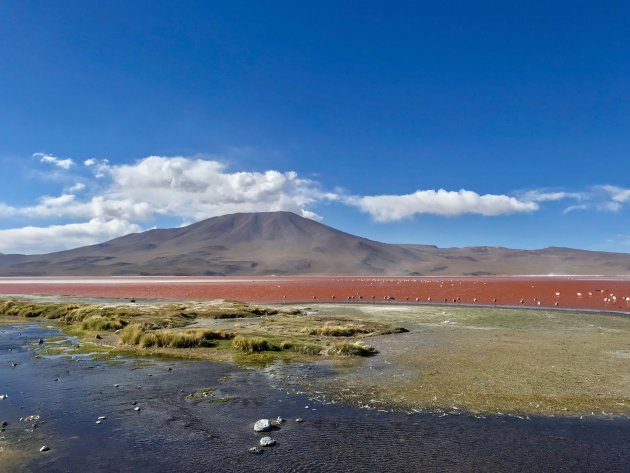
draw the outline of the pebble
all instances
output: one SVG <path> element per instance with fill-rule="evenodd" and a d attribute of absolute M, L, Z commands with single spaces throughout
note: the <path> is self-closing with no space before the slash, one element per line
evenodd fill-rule
<path fill-rule="evenodd" d="M 101 420 L 98 420 L 94 423 L 99 424 L 103 423 L 102 422 Z"/>
<path fill-rule="evenodd" d="M 260 445 L 264 447 L 267 447 L 272 446 L 276 444 L 276 441 L 270 437 L 266 436 L 268 437 L 262 437 L 260 440 Z"/>
<path fill-rule="evenodd" d="M 114 387 L 118 388 L 119 386 L 119 384 L 114 384 Z"/>
<path fill-rule="evenodd" d="M 300 423 L 304 422 L 303 421 L 303 419 L 301 418 L 297 418 L 296 417 L 295 422 Z"/>
<path fill-rule="evenodd" d="M 41 452 L 45 452 L 50 450 L 50 448 L 49 447 L 44 445 L 44 446 L 41 447 L 39 451 Z"/>
<path fill-rule="evenodd" d="M 8 395 L 6 394 L 2 394 L 4 395 L 0 395 L 0 400 L 3 400 L 8 398 Z"/>
<path fill-rule="evenodd" d="M 248 451 L 249 453 L 258 454 L 262 453 L 262 449 L 258 447 L 252 447 L 248 449 Z"/>
<path fill-rule="evenodd" d="M 140 407 L 138 406 L 137 405 L 134 409 L 134 411 L 140 411 Z"/>
<path fill-rule="evenodd" d="M 131 404 L 135 406 L 136 404 L 137 406 L 137 401 L 133 401 Z"/>
<path fill-rule="evenodd" d="M 272 429 L 272 425 L 270 421 L 267 419 L 261 419 L 257 421 L 256 421 L 252 429 L 256 432 L 263 432 L 268 431 Z"/>
<path fill-rule="evenodd" d="M 105 420 L 106 418 L 106 416 L 100 416 L 99 415 L 98 420 Z"/>

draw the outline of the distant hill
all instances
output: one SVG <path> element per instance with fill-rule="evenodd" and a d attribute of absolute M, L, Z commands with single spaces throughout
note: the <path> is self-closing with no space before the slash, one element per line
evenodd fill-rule
<path fill-rule="evenodd" d="M 289 212 L 266 212 L 233 214 L 211 218 L 182 228 L 156 229 L 117 238 L 104 243 L 42 255 L 0 255 L 0 276 L 49 276 L 214 275 L 218 276 L 231 275 L 459 275 L 569 274 L 621 275 L 630 273 L 630 255 L 623 253 L 607 253 L 553 247 L 539 250 L 518 250 L 496 247 L 441 248 L 427 245 L 387 244 L 352 235 Z"/>

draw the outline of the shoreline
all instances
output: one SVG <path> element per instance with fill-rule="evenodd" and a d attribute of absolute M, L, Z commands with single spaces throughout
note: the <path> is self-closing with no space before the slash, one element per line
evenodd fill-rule
<path fill-rule="evenodd" d="M 315 365 L 328 364 L 337 385 L 332 387 L 310 380 L 310 389 L 334 392 L 340 386 L 349 386 L 355 397 L 345 398 L 337 392 L 336 400 L 354 405 L 371 403 L 362 393 L 370 393 L 380 399 L 389 400 L 389 407 L 402 411 L 416 410 L 438 412 L 467 410 L 471 415 L 505 413 L 520 415 L 578 416 L 591 414 L 588 405 L 601 405 L 602 397 L 594 395 L 593 386 L 614 371 L 607 365 L 614 364 L 623 370 L 630 356 L 630 344 L 626 347 L 616 335 L 622 328 L 626 334 L 629 326 L 627 314 L 605 313 L 608 317 L 597 319 L 597 313 L 569 311 L 414 305 L 408 304 L 337 303 L 312 305 L 315 313 L 296 316 L 269 316 L 228 319 L 197 318 L 173 330 L 244 331 L 270 339 L 270 348 L 250 353 L 230 350 L 228 342 L 221 341 L 209 348 L 157 348 L 120 345 L 118 337 L 111 332 L 79 330 L 48 319 L 11 319 L 17 322 L 35 321 L 52 323 L 70 335 L 79 335 L 82 347 L 55 346 L 49 349 L 51 354 L 67 355 L 91 353 L 97 358 L 114 359 L 121 356 L 166 357 L 212 361 L 231 361 L 243 366 L 265 367 L 276 362 Z M 309 326 L 323 327 L 333 320 L 338 324 L 368 323 L 372 330 L 389 330 L 396 326 L 409 327 L 412 333 L 372 335 L 362 339 L 375 346 L 379 353 L 366 358 L 324 357 L 309 351 L 279 350 L 275 348 L 298 334 L 294 347 L 308 347 L 310 342 L 300 335 Z M 624 416 L 630 415 L 630 398 L 615 400 L 614 396 L 592 412 Z M 549 405 L 543 391 L 533 391 L 522 400 L 517 389 L 510 383 L 521 383 L 524 392 L 543 380 L 550 385 L 546 388 L 560 398 Z M 608 363 L 598 358 L 604 355 L 584 354 L 570 346 L 578 341 L 592 340 L 602 345 Z M 531 350 L 527 343 L 539 344 L 542 350 L 557 352 L 555 364 L 540 371 L 546 361 Z M 456 375 L 471 379 L 464 392 L 475 393 L 471 399 L 456 397 L 458 383 L 452 379 Z M 401 383 L 387 384 L 373 378 L 372 368 L 401 377 Z M 531 378 L 526 382 L 509 375 L 510 365 L 507 358 Z M 486 386 L 493 386 L 508 397 L 497 397 L 494 405 L 486 399 L 491 393 Z M 435 392 L 434 401 L 417 390 L 428 382 Z M 520 358 L 521 354 L 542 363 L 541 368 L 532 367 Z M 606 328 L 604 333 L 588 328 L 596 320 Z M 570 395 L 573 400 L 566 399 L 567 410 L 561 411 L 562 395 Z M 605 387 L 611 393 L 625 391 L 617 381 L 617 388 Z M 570 390 L 571 385 L 586 397 L 579 398 Z M 342 338 L 328 337 L 329 346 Z M 279 309 L 297 309 L 284 303 Z M 558 381 L 557 376 L 568 376 L 567 381 Z M 486 367 L 493 370 L 493 375 L 485 374 Z M 134 304 L 124 303 L 122 307 L 133 308 Z M 512 407 L 507 399 L 515 395 Z M 578 362 L 571 361 L 569 356 L 577 356 Z M 424 347 L 428 343 L 439 343 L 433 347 Z M 525 335 L 531 342 L 520 341 Z M 157 307 L 167 307 L 162 301 Z M 180 324 L 174 318 L 169 323 Z M 527 405 L 528 396 L 534 402 Z M 360 373 L 353 377 L 348 373 Z"/>

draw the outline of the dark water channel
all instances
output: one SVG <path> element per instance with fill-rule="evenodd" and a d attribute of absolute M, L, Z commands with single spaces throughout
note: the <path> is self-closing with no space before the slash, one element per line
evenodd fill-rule
<path fill-rule="evenodd" d="M 240 369 L 229 364 L 167 360 L 129 360 L 124 364 L 113 364 L 83 356 L 34 358 L 37 339 L 59 334 L 37 325 L 0 326 L 0 393 L 9 397 L 0 401 L 0 420 L 9 423 L 0 435 L 0 445 L 28 453 L 17 467 L 4 461 L 0 452 L 0 471 L 39 472 L 162 472 L 238 471 L 309 472 L 372 471 L 413 472 L 471 471 L 480 472 L 513 471 L 630 472 L 630 420 L 534 418 L 530 420 L 505 417 L 446 416 L 381 412 L 337 405 L 327 405 L 273 387 L 274 381 L 259 371 Z M 247 452 L 262 437 L 251 430 L 254 420 L 279 416 L 288 420 L 270 435 L 279 443 L 258 455 Z M 215 398 L 233 398 L 227 402 L 187 401 L 186 395 L 204 388 L 215 389 Z M 30 415 L 40 415 L 37 421 L 19 421 Z M 42 444 L 50 447 L 49 452 L 39 453 Z M 100 415 L 108 417 L 99 424 L 95 422 Z M 304 418 L 303 424 L 293 421 L 298 417 Z"/>

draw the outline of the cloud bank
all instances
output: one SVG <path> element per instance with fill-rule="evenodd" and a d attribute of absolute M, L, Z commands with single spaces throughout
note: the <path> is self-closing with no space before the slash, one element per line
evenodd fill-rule
<path fill-rule="evenodd" d="M 450 191 L 441 189 L 437 190 L 419 190 L 412 194 L 400 195 L 383 195 L 348 198 L 348 203 L 357 207 L 380 223 L 405 219 L 417 214 L 428 214 L 444 216 L 456 216 L 464 214 L 475 214 L 485 216 L 495 216 L 537 211 L 539 207 L 537 203 L 533 202 L 522 201 L 514 197 L 490 194 L 480 195 L 475 192 L 466 190 Z"/>
<path fill-rule="evenodd" d="M 154 225 L 156 220 L 167 218 L 179 220 L 182 224 L 229 213 L 267 211 L 291 211 L 312 219 L 321 219 L 313 209 L 317 206 L 330 203 L 357 208 L 377 222 L 394 222 L 425 214 L 449 217 L 472 215 L 490 217 L 537 212 L 544 203 L 574 201 L 564 212 L 592 209 L 616 211 L 630 201 L 630 190 L 613 186 L 596 186 L 584 192 L 570 192 L 563 190 L 535 189 L 507 194 L 480 194 L 471 190 L 420 189 L 412 193 L 381 195 L 353 195 L 342 192 L 328 192 L 318 181 L 302 177 L 292 171 L 232 171 L 218 159 L 205 158 L 150 156 L 129 164 L 113 164 L 105 159 L 90 158 L 78 163 L 69 158 L 63 159 L 44 153 L 36 153 L 32 156 L 63 173 L 65 185 L 58 195 L 42 195 L 32 205 L 14 206 L 6 202 L 0 202 L 0 218 L 29 221 L 29 226 L 0 230 L 0 252 L 38 253 L 97 243 Z M 41 221 L 40 226 L 30 224 L 30 220 Z"/>

